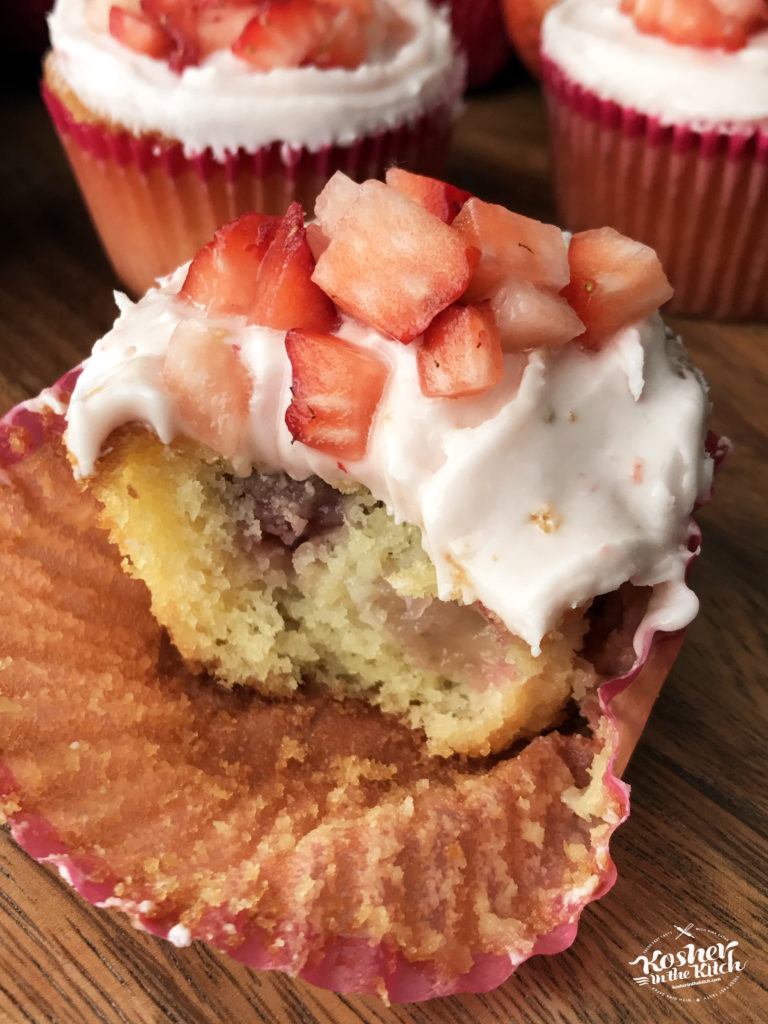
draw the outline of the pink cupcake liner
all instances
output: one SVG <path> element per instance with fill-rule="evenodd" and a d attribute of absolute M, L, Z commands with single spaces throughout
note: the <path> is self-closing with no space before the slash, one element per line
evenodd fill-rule
<path fill-rule="evenodd" d="M 452 102 L 441 103 L 409 122 L 359 138 L 347 145 L 328 145 L 314 152 L 278 142 L 251 152 L 241 149 L 218 159 L 210 149 L 188 155 L 180 142 L 149 135 L 136 136 L 123 129 L 78 119 L 52 88 L 43 81 L 41 92 L 106 252 L 118 276 L 131 291 L 140 295 L 155 281 L 192 257 L 222 224 L 249 210 L 281 215 L 294 200 L 311 212 L 316 196 L 330 176 L 339 169 L 354 179 L 381 178 L 393 163 L 433 176 L 440 174 L 448 149 L 454 119 Z"/>
<path fill-rule="evenodd" d="M 667 125 L 632 108 L 604 99 L 570 79 L 552 60 L 543 57 L 543 82 L 548 106 L 556 198 L 561 224 L 572 231 L 608 225 L 656 249 L 675 291 L 669 310 L 721 319 L 747 320 L 768 318 L 768 153 L 768 133 L 758 127 L 737 131 L 721 125 L 702 131 L 685 125 Z"/>
<path fill-rule="evenodd" d="M 510 941 L 505 954 L 478 952 L 469 958 L 471 967 L 447 975 L 444 967 L 427 960 L 411 961 L 391 941 L 371 942 L 361 936 L 340 934 L 314 935 L 308 925 L 288 927 L 278 942 L 243 911 L 233 916 L 227 909 L 210 907 L 190 932 L 180 924 L 178 916 L 149 916 L 142 900 L 123 896 L 124 887 L 102 853 L 70 850 L 44 815 L 24 803 L 24 794 L 7 765 L 0 760 L 0 797 L 13 799 L 8 819 L 15 841 L 36 860 L 56 865 L 62 877 L 86 899 L 99 906 L 124 910 L 136 926 L 181 945 L 200 938 L 252 968 L 286 971 L 319 986 L 342 992 L 369 992 L 399 1003 L 464 992 L 483 992 L 502 984 L 530 955 L 559 953 L 575 940 L 580 914 L 587 904 L 603 896 L 615 882 L 616 870 L 608 852 L 610 836 L 629 814 L 629 790 L 620 777 L 657 694 L 682 642 L 682 633 L 660 633 L 646 623 L 635 637 L 636 662 L 628 673 L 603 684 L 581 707 L 595 734 L 602 738 L 606 765 L 602 783 L 606 808 L 612 808 L 592 852 L 595 862 L 592 891 L 563 889 L 554 899 L 551 917 L 556 923 L 544 934 Z M 9 469 L 47 445 L 57 442 L 65 424 L 62 413 L 79 372 L 75 369 L 37 399 L 14 408 L 0 422 L 0 468 Z M 707 447 L 717 463 L 726 454 L 728 444 L 710 434 Z M 699 551 L 700 533 L 691 519 L 688 545 L 691 563 Z"/>

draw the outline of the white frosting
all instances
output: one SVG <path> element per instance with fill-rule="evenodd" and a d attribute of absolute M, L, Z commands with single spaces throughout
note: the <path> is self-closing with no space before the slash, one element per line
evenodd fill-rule
<path fill-rule="evenodd" d="M 686 124 L 696 128 L 735 130 L 755 123 L 768 128 L 768 29 L 754 34 L 745 47 L 731 54 L 719 48 L 701 48 L 670 43 L 662 37 L 639 32 L 631 18 L 619 11 L 619 0 L 563 0 L 549 11 L 542 26 L 542 52 L 574 80 L 600 96 L 660 119 L 663 124 Z"/>
<path fill-rule="evenodd" d="M 242 146 L 250 152 L 279 140 L 291 147 L 315 151 L 331 143 L 348 144 L 358 137 L 409 122 L 440 102 L 457 109 L 464 80 L 464 64 L 454 51 L 446 10 L 433 8 L 427 0 L 391 0 L 413 26 L 413 37 L 393 53 L 372 53 L 364 64 L 355 70 L 307 67 L 259 72 L 224 49 L 177 74 L 164 62 L 131 51 L 108 34 L 90 29 L 84 14 L 84 0 L 57 0 L 48 23 L 56 69 L 84 105 L 103 118 L 122 125 L 135 134 L 155 132 L 182 142 L 188 156 L 210 147 L 217 158 Z"/>
<path fill-rule="evenodd" d="M 535 650 L 564 612 L 628 581 L 665 587 L 664 621 L 681 628 L 696 614 L 696 599 L 684 585 L 690 512 L 697 498 L 710 491 L 712 464 L 701 447 L 708 404 L 702 382 L 657 316 L 621 331 L 599 352 L 585 352 L 570 344 L 560 350 L 506 355 L 504 379 L 498 386 L 470 399 L 428 399 L 419 392 L 415 346 L 396 343 L 348 318 L 337 333 L 382 355 L 392 371 L 376 416 L 365 458 L 346 465 L 350 477 L 368 487 L 396 517 L 421 527 L 424 546 L 435 564 L 441 598 L 483 602 Z M 246 325 L 243 318 L 208 320 L 203 312 L 174 298 L 186 271 L 184 267 L 135 305 L 119 295 L 121 315 L 87 360 L 69 407 L 66 441 L 81 475 L 89 475 L 111 430 L 124 422 L 144 421 L 168 444 L 181 429 L 175 405 L 160 381 L 160 368 L 171 333 L 183 318 L 226 330 L 253 379 L 249 432 L 236 461 L 244 472 L 249 464 L 282 468 L 297 479 L 314 473 L 335 484 L 342 473 L 336 460 L 292 439 L 283 419 L 290 400 L 291 370 L 281 332 Z"/>

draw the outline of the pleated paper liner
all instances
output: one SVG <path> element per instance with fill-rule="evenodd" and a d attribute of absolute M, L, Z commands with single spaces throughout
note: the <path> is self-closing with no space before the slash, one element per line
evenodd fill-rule
<path fill-rule="evenodd" d="M 608 225 L 656 249 L 676 293 L 668 310 L 726 320 L 763 320 L 768 318 L 768 133 L 758 127 L 743 131 L 699 130 L 683 125 L 663 125 L 658 119 L 601 98 L 569 78 L 559 67 L 546 58 L 543 63 L 543 81 L 548 108 L 558 214 L 562 226 L 573 231 Z"/>
<path fill-rule="evenodd" d="M 3 573 L 0 693 L 0 804 L 17 842 L 36 859 L 51 863 L 88 901 L 125 911 L 136 925 L 181 945 L 200 938 L 253 968 L 282 970 L 333 990 L 376 993 L 396 1002 L 497 987 L 530 955 L 563 951 L 574 939 L 581 911 L 610 888 L 616 875 L 608 850 L 610 836 L 628 813 L 628 790 L 619 778 L 682 637 L 634 629 L 643 612 L 634 594 L 592 621 L 591 643 L 605 662 L 620 630 L 627 671 L 582 697 L 569 722 L 492 759 L 438 759 L 427 754 L 421 735 L 362 703 L 335 701 L 312 689 L 289 701 L 270 700 L 243 689 L 227 690 L 186 668 L 151 615 L 146 587 L 123 573 L 120 556 L 98 524 L 96 502 L 75 483 L 61 441 L 63 415 L 76 371 L 39 399 L 11 411 L 0 424 L 0 567 Z M 690 523 L 691 559 L 698 549 L 698 530 Z"/>
<path fill-rule="evenodd" d="M 151 135 L 138 135 L 110 126 L 77 106 L 48 79 L 41 85 L 44 99 L 105 250 L 119 278 L 134 295 L 143 294 L 155 281 L 192 257 L 220 225 L 249 210 L 281 215 L 292 201 L 299 201 L 309 214 L 327 179 L 339 169 L 355 179 L 381 178 L 393 163 L 430 176 L 441 175 L 454 120 L 453 98 L 396 127 L 358 138 L 349 145 L 328 145 L 315 152 L 277 142 L 252 152 L 241 149 L 218 160 L 210 149 L 188 156 L 181 143 Z"/>

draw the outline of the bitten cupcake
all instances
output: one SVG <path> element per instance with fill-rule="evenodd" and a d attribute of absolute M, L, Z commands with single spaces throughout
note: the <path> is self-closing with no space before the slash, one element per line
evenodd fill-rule
<path fill-rule="evenodd" d="M 768 313 L 768 6 L 760 0 L 672 0 L 653 4 L 635 0 L 565 0 L 546 14 L 542 34 L 543 76 L 550 116 L 556 190 L 561 222 L 573 231 L 607 223 L 657 249 L 675 290 L 672 310 L 724 319 L 765 319 Z"/>
<path fill-rule="evenodd" d="M 381 175 L 393 163 L 432 173 L 441 166 L 464 84 L 464 61 L 454 48 L 447 14 L 424 0 L 263 0 L 217 4 L 179 0 L 125 0 L 120 6 L 104 0 L 59 0 L 49 21 L 52 48 L 45 64 L 43 94 L 107 253 L 120 279 L 137 294 L 191 256 L 220 224 L 249 209 L 280 215 L 294 199 L 309 207 L 327 179 L 339 168 L 358 179 Z"/>
<path fill-rule="evenodd" d="M 120 317 L 80 369 L 0 422 L 0 561 L 5 579 L 0 654 L 0 805 L 16 840 L 95 903 L 124 910 L 136 925 L 181 945 L 202 939 L 252 967 L 278 969 L 340 991 L 372 992 L 401 1001 L 491 988 L 532 954 L 557 952 L 571 944 L 583 906 L 605 893 L 616 875 L 607 844 L 629 807 L 620 775 L 697 605 L 685 575 L 700 538 L 690 512 L 711 489 L 713 463 L 704 443 L 709 401 L 702 380 L 655 310 L 671 293 L 655 253 L 607 228 L 573 235 L 395 167 L 384 182 L 334 175 L 318 198 L 311 244 L 297 204 L 281 216 L 243 214 L 136 304 L 119 295 Z"/>

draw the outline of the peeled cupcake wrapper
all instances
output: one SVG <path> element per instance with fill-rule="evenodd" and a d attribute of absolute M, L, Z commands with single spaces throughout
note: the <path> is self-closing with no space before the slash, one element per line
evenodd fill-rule
<path fill-rule="evenodd" d="M 532 837 L 540 844 L 539 873 L 511 896 L 513 906 L 527 906 L 531 914 L 498 935 L 499 914 L 491 920 L 486 952 L 456 947 L 435 956 L 408 957 L 408 921 L 400 918 L 377 940 L 364 927 L 319 932 L 308 915 L 290 917 L 291 907 L 269 923 L 262 907 L 216 905 L 212 896 L 190 929 L 180 919 L 180 910 L 164 914 L 110 863 L 109 854 L 94 848 L 72 851 L 8 768 L 6 739 L 0 764 L 0 795 L 15 841 L 37 860 L 57 865 L 62 877 L 91 903 L 125 910 L 135 925 L 182 946 L 201 938 L 249 966 L 260 969 L 279 969 L 338 992 L 371 992 L 393 1001 L 415 1001 L 461 992 L 481 992 L 500 985 L 528 956 L 562 951 L 574 941 L 581 910 L 610 889 L 617 872 L 607 850 L 611 833 L 629 815 L 628 787 L 619 779 L 682 640 L 682 633 L 664 634 L 645 624 L 635 637 L 636 660 L 629 672 L 606 683 L 583 700 L 581 712 L 590 724 L 593 738 L 552 734 L 532 740 L 517 754 L 479 774 L 452 777 L 451 786 L 418 787 L 392 804 L 382 797 L 360 817 L 335 818 L 312 831 L 309 850 L 298 851 L 305 838 L 278 863 L 275 900 L 293 899 L 297 880 L 315 879 L 337 868 L 364 873 L 371 842 L 415 842 L 403 870 L 414 872 L 420 890 L 448 880 L 453 865 L 439 865 L 454 847 L 471 862 L 471 844 L 495 835 L 500 814 L 506 820 L 500 833 L 510 845 L 495 854 L 521 849 L 519 833 L 534 822 L 520 805 L 530 798 L 542 798 L 553 836 Z M 79 372 L 76 368 L 35 401 L 13 408 L 0 422 L 0 469 L 11 495 L 20 487 L 23 506 L 45 535 L 56 493 L 56 525 L 65 546 L 60 565 L 50 568 L 53 581 L 60 579 L 64 562 L 75 557 L 74 587 L 87 589 L 102 560 L 126 591 L 116 596 L 127 636 L 105 645 L 93 636 L 91 645 L 111 650 L 131 641 L 132 616 L 151 615 L 135 597 L 142 585 L 123 576 L 118 554 L 101 535 L 85 497 L 78 492 L 61 447 L 65 408 Z M 49 638 L 50 651 L 27 642 L 22 651 L 33 662 L 28 681 L 37 679 L 49 703 L 42 715 L 55 715 L 59 698 L 65 717 L 77 702 L 76 679 L 72 677 L 72 700 L 55 688 L 65 684 L 68 668 L 53 664 L 61 643 Z M 164 693 L 159 663 L 150 665 L 146 676 L 158 692 L 139 718 L 151 722 L 181 691 Z M 497 901 L 493 885 L 512 884 L 510 878 L 496 878 L 483 859 L 450 877 L 471 889 L 473 867 L 485 872 L 485 897 Z M 13 698 L 4 693 L 0 705 L 0 736 L 31 725 L 14 711 Z M 0 504 L 0 537 L 25 526 Z M 108 702 L 97 711 L 114 716 L 114 743 L 122 742 L 119 705 Z M 33 593 L 46 569 L 44 552 L 37 567 L 23 563 Z M 35 459 L 49 459 L 56 449 L 53 482 L 40 478 Z M 565 852 L 552 853 L 568 834 L 579 854 L 572 863 Z M 717 463 L 728 445 L 711 435 L 707 447 Z M 588 752 L 594 777 L 579 787 L 569 765 L 584 775 Z M 698 552 L 699 532 L 691 519 L 689 547 L 692 561 Z M 70 784 L 75 804 L 81 797 L 82 784 L 74 767 Z M 80 807 L 65 805 L 69 817 L 88 814 L 88 791 Z M 346 874 L 342 890 L 352 901 L 358 879 Z M 542 783 L 551 770 L 561 775 L 550 794 Z M 457 843 L 445 845 L 444 823 L 456 828 Z M 117 804 L 122 798 L 119 777 L 109 782 Z M 268 887 L 271 852 L 260 856 Z M 135 770 L 145 770 L 138 739 Z M 417 830 L 437 823 L 438 831 L 424 837 Z M 32 697 L 31 728 L 36 728 L 38 707 Z M 196 690 L 180 697 L 194 707 Z M 52 722 L 54 732 L 64 733 L 67 723 Z M 88 672 L 88 655 L 83 651 L 83 673 Z M 409 908 L 419 923 L 419 908 Z M 207 709 L 198 720 L 209 723 Z M 596 805 L 601 813 L 589 822 Z M 92 553 L 94 535 L 100 551 Z M 63 501 L 62 485 L 71 491 Z M 131 842 L 129 833 L 116 841 Z"/>
<path fill-rule="evenodd" d="M 151 135 L 133 135 L 127 130 L 98 121 L 78 119 L 51 87 L 43 82 L 41 92 L 103 245 L 118 276 L 133 293 L 141 294 L 159 278 L 188 260 L 213 234 L 216 228 L 248 210 L 281 215 L 294 200 L 310 210 L 319 191 L 338 169 L 357 180 L 379 177 L 392 165 L 402 165 L 431 176 L 442 171 L 453 123 L 453 97 L 421 114 L 418 118 L 372 134 L 363 135 L 347 145 L 328 145 L 314 152 L 278 142 L 251 152 L 241 149 L 218 159 L 210 149 L 188 156 L 180 142 Z"/>
<path fill-rule="evenodd" d="M 757 124 L 751 130 L 729 131 L 714 128 L 697 130 L 685 125 L 664 125 L 656 118 L 599 96 L 575 82 L 552 61 L 544 57 L 542 78 L 550 116 L 550 135 L 559 218 L 565 227 L 575 231 L 605 223 L 655 249 L 676 292 L 668 310 L 722 319 L 761 320 L 768 317 L 768 261 L 754 258 L 768 213 L 768 133 Z"/>

